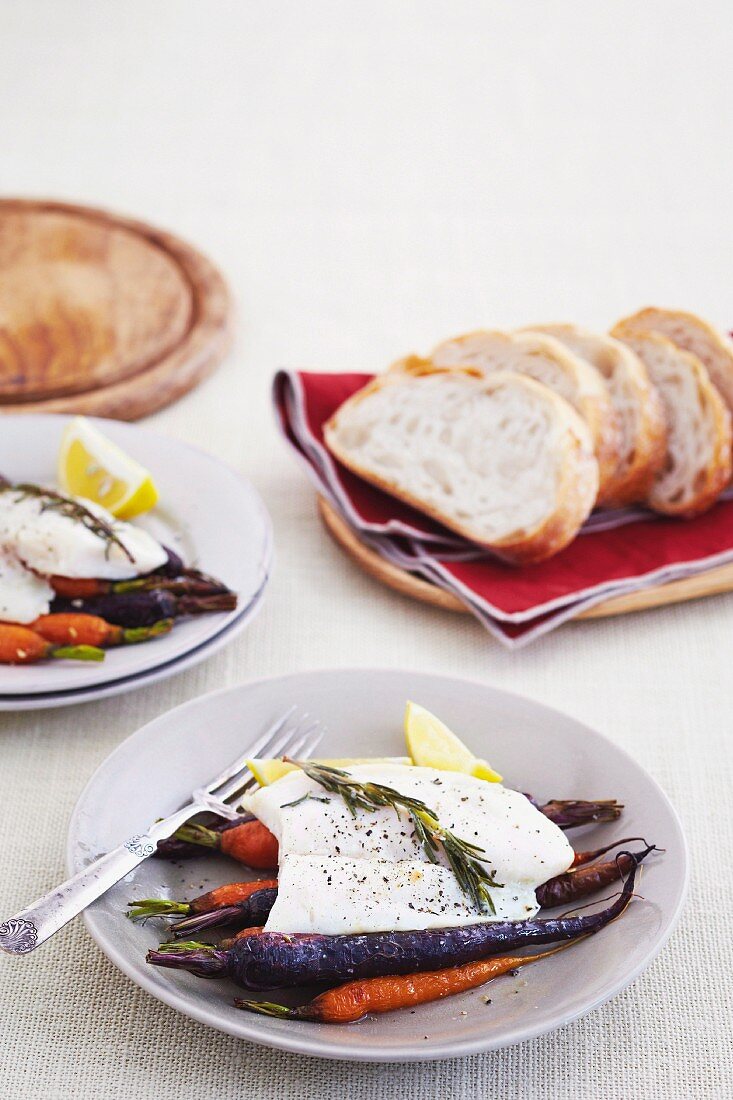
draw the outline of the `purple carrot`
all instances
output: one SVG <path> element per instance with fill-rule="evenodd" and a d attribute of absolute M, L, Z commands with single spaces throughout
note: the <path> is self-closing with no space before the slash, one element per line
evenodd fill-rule
<path fill-rule="evenodd" d="M 77 611 L 97 615 L 114 624 L 127 627 L 138 627 L 147 626 L 162 619 L 172 619 L 187 615 L 233 610 L 237 603 L 236 594 L 227 592 L 208 596 L 176 596 L 166 591 L 154 589 L 111 594 L 84 598 L 65 599 L 58 597 L 52 602 L 52 611 Z"/>
<path fill-rule="evenodd" d="M 181 575 L 184 569 L 184 565 L 183 560 L 180 555 L 166 545 L 162 544 L 162 549 L 166 552 L 167 558 L 166 562 L 159 568 L 158 572 L 170 577 Z"/>
<path fill-rule="evenodd" d="M 627 852 L 620 854 L 616 859 L 580 867 L 576 870 L 557 875 L 538 887 L 535 892 L 538 903 L 543 908 L 572 904 L 600 890 L 617 881 L 635 865 L 639 865 L 652 851 L 656 850 L 654 845 L 648 845 L 644 850 L 633 854 Z"/>
<path fill-rule="evenodd" d="M 225 950 L 200 944 L 172 944 L 147 953 L 149 964 L 188 971 L 202 977 L 227 977 L 246 989 L 259 990 L 370 977 L 405 974 L 454 966 L 530 945 L 570 940 L 598 931 L 623 913 L 633 895 L 637 862 L 631 853 L 621 853 L 628 856 L 631 866 L 620 896 L 606 909 L 590 915 L 516 921 L 489 922 L 457 928 L 331 936 L 264 932 L 244 937 Z"/>
<path fill-rule="evenodd" d="M 593 823 L 603 823 L 615 820 L 620 816 L 624 807 L 614 799 L 596 801 L 576 800 L 553 800 L 538 807 L 542 813 L 563 830 Z"/>

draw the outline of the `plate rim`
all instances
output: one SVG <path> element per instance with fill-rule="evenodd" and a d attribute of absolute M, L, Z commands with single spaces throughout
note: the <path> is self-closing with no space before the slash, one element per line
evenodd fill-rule
<path fill-rule="evenodd" d="M 240 634 L 260 612 L 271 574 L 271 569 L 263 584 L 248 606 L 231 622 L 223 627 L 218 633 L 186 653 L 151 669 L 103 684 L 65 691 L 19 696 L 0 696 L 0 714 L 9 713 L 53 709 L 94 702 L 157 683 L 190 669 L 212 656 Z"/>
<path fill-rule="evenodd" d="M 250 596 L 250 602 L 244 613 L 252 606 L 260 602 L 273 572 L 275 540 L 272 518 L 262 496 L 253 483 L 231 464 L 197 445 L 135 423 L 88 415 L 86 419 L 104 433 L 111 424 L 124 435 L 128 433 L 133 437 L 140 434 L 191 453 L 200 461 L 207 462 L 226 471 L 249 495 L 262 524 L 263 538 L 258 567 L 258 585 Z M 212 642 L 237 622 L 241 615 L 234 612 L 224 612 L 225 618 L 216 632 L 193 647 L 138 672 L 111 673 L 109 678 L 96 683 L 67 688 L 5 691 L 0 687 L 0 711 L 7 709 L 1 704 L 15 696 L 25 702 L 30 698 L 105 689 L 116 683 L 128 686 L 138 677 L 154 671 L 166 668 Z M 76 418 L 76 413 L 30 413 L 26 414 L 0 413 L 0 425 L 14 421 L 23 429 L 32 429 L 34 422 L 43 421 L 61 426 Z M 33 709 L 29 703 L 25 709 Z M 34 709 L 46 709 L 40 706 Z"/>
<path fill-rule="evenodd" d="M 65 857 L 68 874 L 76 873 L 75 833 L 82 806 L 99 773 L 130 744 L 149 736 L 152 727 L 186 708 L 208 704 L 209 700 L 247 688 L 309 676 L 357 674 L 361 675 L 417 676 L 480 688 L 539 708 L 550 715 L 571 721 L 608 745 L 643 774 L 665 806 L 677 830 L 681 848 L 680 885 L 675 906 L 664 931 L 634 968 L 588 1004 L 538 1028 L 517 1024 L 501 1042 L 493 1043 L 490 1037 L 443 1042 L 424 1050 L 406 1046 L 400 1051 L 383 1051 L 377 1047 L 367 1050 L 332 1044 L 326 1039 L 299 1038 L 296 1028 L 288 1033 L 264 1035 L 243 1016 L 233 1017 L 231 1026 L 221 1022 L 213 1023 L 207 1009 L 187 1000 L 175 986 L 158 986 L 152 978 L 129 967 L 127 956 L 95 926 L 94 904 L 81 915 L 87 931 L 103 953 L 130 980 L 160 1001 L 184 1015 L 215 1030 L 255 1044 L 320 1059 L 384 1064 L 446 1060 L 507 1048 L 558 1030 L 596 1010 L 630 986 L 649 966 L 665 947 L 678 925 L 688 897 L 690 881 L 690 854 L 688 841 L 680 816 L 662 786 L 629 752 L 606 735 L 567 713 L 521 693 L 504 689 L 475 678 L 453 676 L 414 669 L 379 666 L 329 666 L 261 677 L 199 695 L 164 712 L 137 729 L 114 748 L 97 767 L 80 793 L 69 820 Z"/>

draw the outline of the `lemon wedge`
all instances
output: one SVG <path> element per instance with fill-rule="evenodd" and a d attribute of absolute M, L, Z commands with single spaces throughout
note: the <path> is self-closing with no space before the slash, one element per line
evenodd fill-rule
<path fill-rule="evenodd" d="M 75 496 L 81 496 L 100 504 L 116 517 L 129 519 L 153 508 L 158 499 L 158 491 L 149 472 L 104 435 L 84 417 L 76 417 L 68 425 L 63 433 L 58 460 L 58 479 L 62 490 Z"/>
<path fill-rule="evenodd" d="M 283 776 L 296 769 L 297 766 L 279 759 L 254 758 L 247 761 L 249 767 L 260 786 L 264 786 L 272 784 Z M 346 768 L 360 764 L 395 764 L 407 766 L 412 763 L 409 757 L 384 757 L 382 758 L 342 758 L 322 759 L 314 762 L 338 768 Z"/>
<path fill-rule="evenodd" d="M 409 701 L 405 712 L 404 729 L 408 749 L 414 765 L 465 773 L 490 782 L 501 782 L 502 778 L 487 762 L 476 757 L 460 739 L 442 722 L 425 708 Z"/>

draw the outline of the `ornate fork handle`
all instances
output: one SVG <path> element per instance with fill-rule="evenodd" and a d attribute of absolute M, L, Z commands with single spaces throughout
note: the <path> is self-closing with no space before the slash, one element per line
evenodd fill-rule
<path fill-rule="evenodd" d="M 314 750 L 322 735 L 321 724 L 293 705 L 239 756 L 206 785 L 193 791 L 189 803 L 150 827 L 145 834 L 132 836 L 116 849 L 100 858 L 36 902 L 0 924 L 0 950 L 13 955 L 25 956 L 43 943 L 153 853 L 157 842 L 171 836 L 179 827 L 200 811 L 212 811 L 225 817 L 237 818 L 232 802 L 254 779 L 249 768 L 248 760 L 259 755 L 274 756 L 287 751 L 295 753 L 302 750 L 307 755 Z"/>
<path fill-rule="evenodd" d="M 167 838 L 200 807 L 190 805 L 152 826 L 146 834 L 134 835 L 117 848 L 96 860 L 64 883 L 45 895 L 33 904 L 0 924 L 0 948 L 11 955 L 25 955 L 34 950 L 152 854 L 159 840 Z"/>

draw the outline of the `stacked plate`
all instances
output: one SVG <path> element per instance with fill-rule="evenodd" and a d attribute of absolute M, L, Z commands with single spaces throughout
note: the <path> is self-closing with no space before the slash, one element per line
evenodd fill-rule
<path fill-rule="evenodd" d="M 180 555 L 185 562 L 219 578 L 238 594 L 238 607 L 233 611 L 180 620 L 171 633 L 151 642 L 108 650 L 100 664 L 60 660 L 25 666 L 0 666 L 0 710 L 7 711 L 57 707 L 115 695 L 174 675 L 215 654 L 247 625 L 260 606 L 271 568 L 273 549 L 272 527 L 268 513 L 254 488 L 226 465 L 195 448 L 132 425 L 107 420 L 95 422 L 106 435 L 152 472 L 161 495 L 154 511 L 134 521 Z M 48 415 L 11 415 L 0 418 L 0 473 L 15 482 L 54 483 L 59 441 L 69 417 Z"/>

